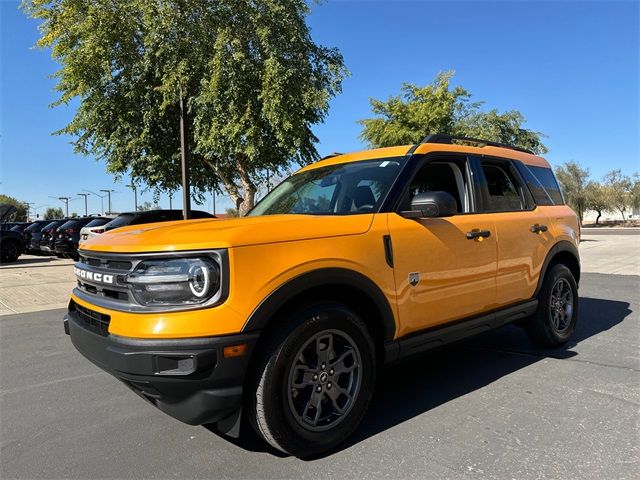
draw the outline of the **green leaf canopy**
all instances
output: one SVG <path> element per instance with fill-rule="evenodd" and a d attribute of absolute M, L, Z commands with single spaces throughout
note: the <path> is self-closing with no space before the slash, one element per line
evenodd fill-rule
<path fill-rule="evenodd" d="M 77 151 L 106 161 L 108 170 L 118 176 L 130 171 L 133 178 L 159 190 L 173 190 L 180 185 L 179 98 L 186 97 L 191 126 L 190 137 L 192 171 L 191 181 L 195 194 L 224 187 L 243 213 L 253 206 L 255 190 L 264 170 L 278 171 L 293 162 L 305 164 L 318 158 L 311 126 L 323 121 L 327 113 L 329 100 L 339 92 L 346 72 L 342 57 L 337 50 L 315 45 L 305 21 L 310 7 L 302 0 L 74 0 L 25 0 L 23 7 L 27 14 L 41 21 L 39 47 L 52 48 L 52 56 L 62 66 L 55 75 L 60 96 L 57 105 L 79 100 L 77 111 L 71 123 L 58 132 L 71 135 Z"/>
<path fill-rule="evenodd" d="M 501 113 L 497 110 L 481 111 L 483 102 L 472 102 L 470 92 L 459 86 L 452 88 L 450 84 L 453 72 L 440 72 L 431 84 L 421 87 L 411 84 L 403 84 L 400 95 L 392 96 L 386 101 L 371 99 L 371 105 L 374 118 L 364 119 L 359 122 L 363 127 L 360 137 L 372 147 L 381 147 L 417 143 L 429 133 L 437 133 L 476 138 L 508 144 L 528 149 L 536 153 L 546 153 L 547 149 L 541 141 L 542 134 L 523 127 L 525 117 L 515 109 Z"/>

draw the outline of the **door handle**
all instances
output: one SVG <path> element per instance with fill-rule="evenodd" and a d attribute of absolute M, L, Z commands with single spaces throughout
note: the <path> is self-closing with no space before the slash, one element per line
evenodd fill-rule
<path fill-rule="evenodd" d="M 472 231 L 468 232 L 466 232 L 466 238 L 470 240 L 478 239 L 487 238 L 491 235 L 491 232 L 488 230 L 473 229 Z"/>
<path fill-rule="evenodd" d="M 545 225 L 536 223 L 532 227 L 531 225 L 530 231 L 533 233 L 538 234 L 544 232 L 546 232 L 548 229 L 549 228 Z"/>

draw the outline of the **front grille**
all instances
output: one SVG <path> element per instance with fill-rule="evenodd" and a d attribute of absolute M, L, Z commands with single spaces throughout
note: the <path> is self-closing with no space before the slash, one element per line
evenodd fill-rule
<path fill-rule="evenodd" d="M 69 307 L 69 312 L 75 312 L 76 317 L 86 326 L 93 331 L 103 336 L 108 336 L 108 329 L 110 322 L 110 315 L 100 313 L 85 307 L 71 300 Z"/>
<path fill-rule="evenodd" d="M 110 270 L 127 271 L 131 270 L 132 266 L 132 262 L 130 261 L 119 260 L 104 258 L 89 257 L 85 256 L 81 256 L 79 261 L 89 266 L 107 269 Z"/>
<path fill-rule="evenodd" d="M 96 273 L 106 275 L 113 275 L 115 282 L 108 284 L 99 281 L 95 281 L 90 278 L 77 278 L 78 289 L 87 294 L 124 303 L 122 304 L 131 303 L 130 293 L 128 288 L 124 281 L 124 276 L 133 270 L 134 262 L 120 258 L 113 258 L 105 257 L 104 254 L 93 256 L 84 252 L 79 256 L 78 267 L 85 267 L 89 270 Z"/>

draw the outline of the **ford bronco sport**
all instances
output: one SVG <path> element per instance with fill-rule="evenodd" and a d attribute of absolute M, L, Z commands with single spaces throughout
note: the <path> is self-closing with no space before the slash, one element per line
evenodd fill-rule
<path fill-rule="evenodd" d="M 125 227 L 84 242 L 75 269 L 77 280 L 63 324 L 77 350 L 165 413 L 191 425 L 215 423 L 218 430 L 236 436 L 241 421 L 248 421 L 271 446 L 297 456 L 309 456 L 335 447 L 356 428 L 368 408 L 380 366 L 513 322 L 522 325 L 532 341 L 544 347 L 566 343 L 575 329 L 578 310 L 579 226 L 575 213 L 566 205 L 549 165 L 543 158 L 517 148 L 480 140 L 429 134 L 420 144 L 331 156 L 298 171 L 268 194 L 244 219 L 196 220 Z"/>

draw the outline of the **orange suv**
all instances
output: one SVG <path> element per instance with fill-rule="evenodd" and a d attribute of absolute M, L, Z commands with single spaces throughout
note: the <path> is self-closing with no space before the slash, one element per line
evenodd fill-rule
<path fill-rule="evenodd" d="M 420 144 L 335 155 L 301 169 L 269 193 L 244 219 L 195 220 L 125 227 L 84 242 L 75 269 L 77 280 L 63 324 L 77 350 L 165 413 L 191 425 L 215 423 L 220 431 L 236 436 L 244 419 L 273 447 L 297 456 L 308 456 L 333 448 L 353 432 L 367 411 L 380 366 L 514 322 L 524 327 L 531 340 L 542 346 L 557 346 L 567 341 L 574 331 L 578 312 L 579 226 L 576 214 L 566 205 L 551 169 L 545 159 L 518 148 L 480 140 L 429 134 Z"/>

